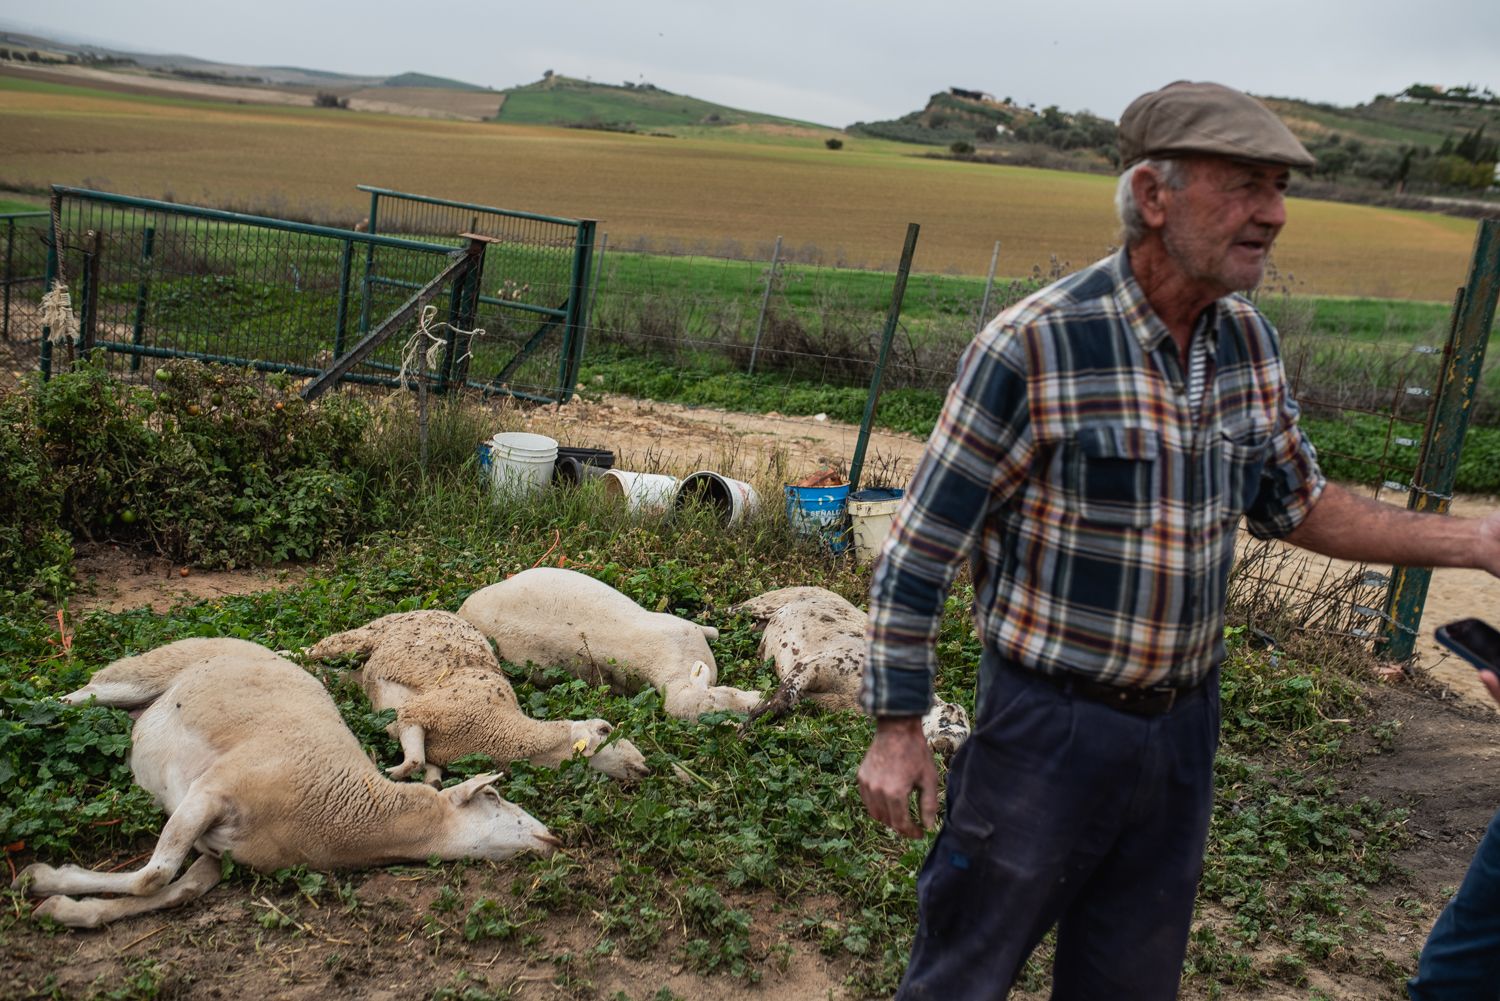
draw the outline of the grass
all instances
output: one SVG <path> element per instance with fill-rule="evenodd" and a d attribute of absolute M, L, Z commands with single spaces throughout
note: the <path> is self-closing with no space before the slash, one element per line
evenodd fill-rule
<path fill-rule="evenodd" d="M 495 420 L 445 408 L 434 427 L 433 465 L 425 474 L 393 460 L 413 454 L 410 414 L 392 410 L 364 447 L 389 461 L 384 474 L 401 503 L 384 528 L 320 565 L 295 587 L 178 606 L 68 617 L 69 643 L 59 644 L 56 619 L 42 608 L 16 604 L 0 622 L 0 679 L 7 696 L 0 726 L 0 840 L 48 858 L 129 858 L 150 841 L 160 817 L 127 775 L 128 718 L 113 709 L 63 707 L 53 700 L 113 658 L 185 636 L 225 634 L 289 650 L 388 612 L 424 607 L 455 608 L 471 590 L 531 565 L 565 563 L 607 581 L 642 604 L 720 626 L 714 648 L 723 683 L 763 689 L 772 682 L 749 621 L 724 614 L 729 604 L 792 583 L 824 585 L 859 601 L 868 573 L 794 538 L 778 509 L 728 532 L 693 512 L 670 520 L 633 520 L 593 488 L 523 501 L 488 498 L 472 469 L 471 434 Z M 517 669 L 511 678 L 526 712 L 541 718 L 604 716 L 643 750 L 655 774 L 626 791 L 576 761 L 554 771 L 517 764 L 503 782 L 502 793 L 545 821 L 568 848 L 553 859 L 517 862 L 499 870 L 508 895 L 463 889 L 458 879 L 433 902 L 432 936 L 452 930 L 511 949 L 534 927 L 566 915 L 627 956 L 666 956 L 695 972 L 753 983 L 780 966 L 785 949 L 819 951 L 846 968 L 856 996 L 888 996 L 904 963 L 914 922 L 914 878 L 928 842 L 906 843 L 867 819 L 851 780 L 872 731 L 861 715 L 798 712 L 782 723 L 740 731 L 723 713 L 691 723 L 665 717 L 655 692 L 625 698 L 557 674 L 551 687 L 536 687 Z M 1359 687 L 1338 659 L 1303 661 L 1282 650 L 1272 657 L 1232 631 L 1225 675 L 1224 753 L 1218 773 L 1219 798 L 1200 906 L 1237 915 L 1228 925 L 1203 918 L 1189 956 L 1188 979 L 1211 989 L 1296 982 L 1288 971 L 1319 966 L 1333 949 L 1361 958 L 1368 952 L 1350 916 L 1369 889 L 1393 878 L 1393 853 L 1404 841 L 1400 814 L 1378 803 L 1345 801 L 1335 777 L 1347 775 L 1364 753 L 1347 736 L 1369 715 Z M 978 647 L 966 612 L 973 591 L 962 583 L 948 601 L 938 642 L 940 696 L 972 706 Z M 289 905 L 257 906 L 266 934 L 295 934 L 295 908 L 319 895 L 357 902 L 338 879 L 293 871 L 275 876 L 292 892 Z M 336 672 L 317 666 L 356 735 L 384 762 L 400 754 L 356 688 Z M 457 764 L 456 777 L 486 769 L 477 757 Z M 233 884 L 259 888 L 264 878 L 238 871 Z M 14 898 L 0 924 L 13 929 L 20 912 Z M 747 906 L 756 897 L 778 901 L 776 912 Z"/>
<path fill-rule="evenodd" d="M 893 268 L 909 221 L 921 224 L 916 267 L 928 273 L 983 274 L 996 241 L 1002 242 L 999 273 L 1020 276 L 1051 255 L 1078 265 L 1101 256 L 1116 239 L 1109 177 L 924 159 L 897 145 L 852 139 L 836 152 L 808 140 L 707 132 L 674 140 L 538 126 L 439 121 L 267 106 L 232 106 L 148 99 L 51 85 L 40 87 L 0 77 L 0 131 L 29 139 L 6 156 L 0 187 L 42 193 L 50 183 L 77 184 L 142 195 L 351 223 L 363 217 L 367 203 L 353 188 L 360 183 L 576 218 L 597 218 L 615 246 L 641 238 L 711 248 L 730 242 L 822 248 L 826 260 Z M 1428 214 L 1295 200 L 1277 258 L 1307 293 L 1446 300 L 1466 271 L 1475 224 Z M 88 136 L 89 158 L 48 151 L 74 148 L 78 136 Z"/>

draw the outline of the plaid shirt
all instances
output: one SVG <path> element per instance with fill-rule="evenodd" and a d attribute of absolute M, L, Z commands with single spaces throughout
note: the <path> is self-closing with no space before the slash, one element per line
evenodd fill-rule
<path fill-rule="evenodd" d="M 974 571 L 976 625 L 983 644 L 1011 661 L 1046 674 L 1073 674 L 1119 686 L 1190 685 L 1204 678 L 1222 658 L 1225 593 L 1240 516 L 1258 537 L 1281 537 L 1299 525 L 1325 487 L 1313 448 L 1297 427 L 1298 408 L 1287 388 L 1274 327 L 1242 296 L 1223 297 L 1205 312 L 1193 336 L 1206 342 L 1206 368 L 1201 403 L 1194 408 L 1176 344 L 1145 298 L 1122 251 L 1031 296 L 993 319 L 966 350 L 932 436 L 895 519 L 872 583 L 864 709 L 876 715 L 921 714 L 930 705 L 936 637 L 947 591 L 966 554 Z"/>

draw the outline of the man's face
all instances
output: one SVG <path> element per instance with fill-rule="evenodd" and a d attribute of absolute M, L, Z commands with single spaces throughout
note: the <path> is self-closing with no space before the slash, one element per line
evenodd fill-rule
<path fill-rule="evenodd" d="M 1185 165 L 1189 180 L 1184 189 L 1169 191 L 1162 237 L 1170 257 L 1190 280 L 1217 296 L 1256 287 L 1261 280 L 1273 242 L 1286 221 L 1284 198 L 1290 171 L 1284 166 L 1241 162 L 1219 157 L 1195 157 Z"/>

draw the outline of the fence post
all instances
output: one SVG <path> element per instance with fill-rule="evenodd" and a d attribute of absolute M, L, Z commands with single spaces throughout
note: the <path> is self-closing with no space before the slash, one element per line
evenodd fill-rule
<path fill-rule="evenodd" d="M 369 328 L 372 292 L 371 284 L 375 247 L 374 242 L 368 242 L 366 248 L 364 277 L 362 283 L 362 298 L 359 329 L 361 335 L 368 333 Z M 367 232 L 373 235 L 377 233 L 379 197 L 378 192 L 371 192 L 371 203 L 368 218 Z"/>
<path fill-rule="evenodd" d="M 7 219 L 7 232 L 4 263 L 3 308 L 3 319 L 3 327 L 0 327 L 0 338 L 10 341 L 10 318 L 11 288 L 13 277 L 13 251 L 15 227 L 15 218 Z"/>
<path fill-rule="evenodd" d="M 905 289 L 910 272 L 919 230 L 919 224 L 909 223 L 875 369 L 870 384 L 860 430 L 850 468 L 849 489 L 851 494 L 858 489 L 864 460 L 888 355 L 899 321 Z"/>
<path fill-rule="evenodd" d="M 352 266 L 353 240 L 344 240 L 340 263 L 340 278 L 333 347 L 333 357 L 337 358 L 342 355 L 349 308 L 350 281 Z"/>
<path fill-rule="evenodd" d="M 562 356 L 559 376 L 558 403 L 566 403 L 573 397 L 581 363 L 584 334 L 588 320 L 588 293 L 595 235 L 597 222 L 591 219 L 578 221 L 569 294 L 567 305 L 561 352 Z"/>
<path fill-rule="evenodd" d="M 587 321 L 582 329 L 580 336 L 579 354 L 580 358 L 584 356 L 586 349 L 587 335 L 592 324 L 596 308 L 598 289 L 602 280 L 603 264 L 607 249 L 608 233 L 604 232 L 600 236 L 598 251 L 594 259 L 587 315 Z"/>
<path fill-rule="evenodd" d="M 97 319 L 98 297 L 102 235 L 100 231 L 94 230 L 89 232 L 92 238 L 85 257 L 84 270 L 85 288 L 82 297 L 82 315 L 80 319 L 79 343 L 73 359 L 74 366 L 88 358 L 95 345 Z"/>
<path fill-rule="evenodd" d="M 439 392 L 446 392 L 451 381 L 455 381 L 461 390 L 467 378 L 468 359 L 473 338 L 469 333 L 477 323 L 478 303 L 482 288 L 482 275 L 487 247 L 495 238 L 478 234 L 477 227 L 468 234 L 471 241 L 471 268 L 455 282 L 450 295 L 450 313 L 445 350 L 439 377 Z M 465 331 L 463 341 L 459 340 L 459 330 Z"/>
<path fill-rule="evenodd" d="M 47 253 L 44 284 L 44 295 L 51 292 L 59 274 L 58 244 L 61 238 L 61 194 L 54 189 L 50 197 L 49 238 L 47 242 Z M 41 334 L 40 367 L 43 379 L 50 380 L 53 350 L 50 325 L 44 323 Z"/>
<path fill-rule="evenodd" d="M 782 236 L 777 236 L 766 280 L 766 285 L 758 319 L 757 326 L 748 367 L 748 374 L 753 375 L 766 317 L 770 298 L 774 287 L 776 274 L 779 263 L 779 255 L 782 244 Z"/>
<path fill-rule="evenodd" d="M 1457 476 L 1458 460 L 1465 437 L 1500 294 L 1500 219 L 1480 221 L 1467 284 L 1458 290 L 1441 376 L 1407 506 L 1409 510 L 1447 513 Z M 1431 576 L 1430 568 L 1395 567 L 1387 593 L 1384 636 L 1377 648 L 1382 655 L 1398 661 L 1411 657 Z"/>
<path fill-rule="evenodd" d="M 144 325 L 149 289 L 148 275 L 153 254 L 155 227 L 148 226 L 144 229 L 141 255 L 142 277 L 138 284 L 136 306 L 132 335 L 133 344 L 138 347 L 144 344 Z M 132 372 L 138 372 L 141 366 L 141 355 L 137 353 L 132 355 L 130 366 Z"/>
<path fill-rule="evenodd" d="M 977 322 L 976 334 L 983 329 L 987 321 L 989 305 L 997 266 L 1001 242 L 996 240 L 989 267 L 988 275 Z"/>

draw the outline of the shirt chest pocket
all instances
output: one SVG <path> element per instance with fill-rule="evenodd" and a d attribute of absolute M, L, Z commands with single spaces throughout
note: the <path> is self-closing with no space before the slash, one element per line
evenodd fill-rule
<path fill-rule="evenodd" d="M 1224 425 L 1220 440 L 1220 467 L 1224 488 L 1220 495 L 1225 508 L 1225 519 L 1236 519 L 1252 507 L 1259 494 L 1263 475 L 1270 451 L 1271 441 L 1269 433 L 1250 422 Z"/>
<path fill-rule="evenodd" d="M 1078 514 L 1084 521 L 1144 529 L 1154 524 L 1158 516 L 1160 497 L 1160 437 L 1158 432 L 1148 429 L 1101 425 L 1079 429 L 1070 444 L 1064 465 L 1065 489 L 1076 501 Z"/>

